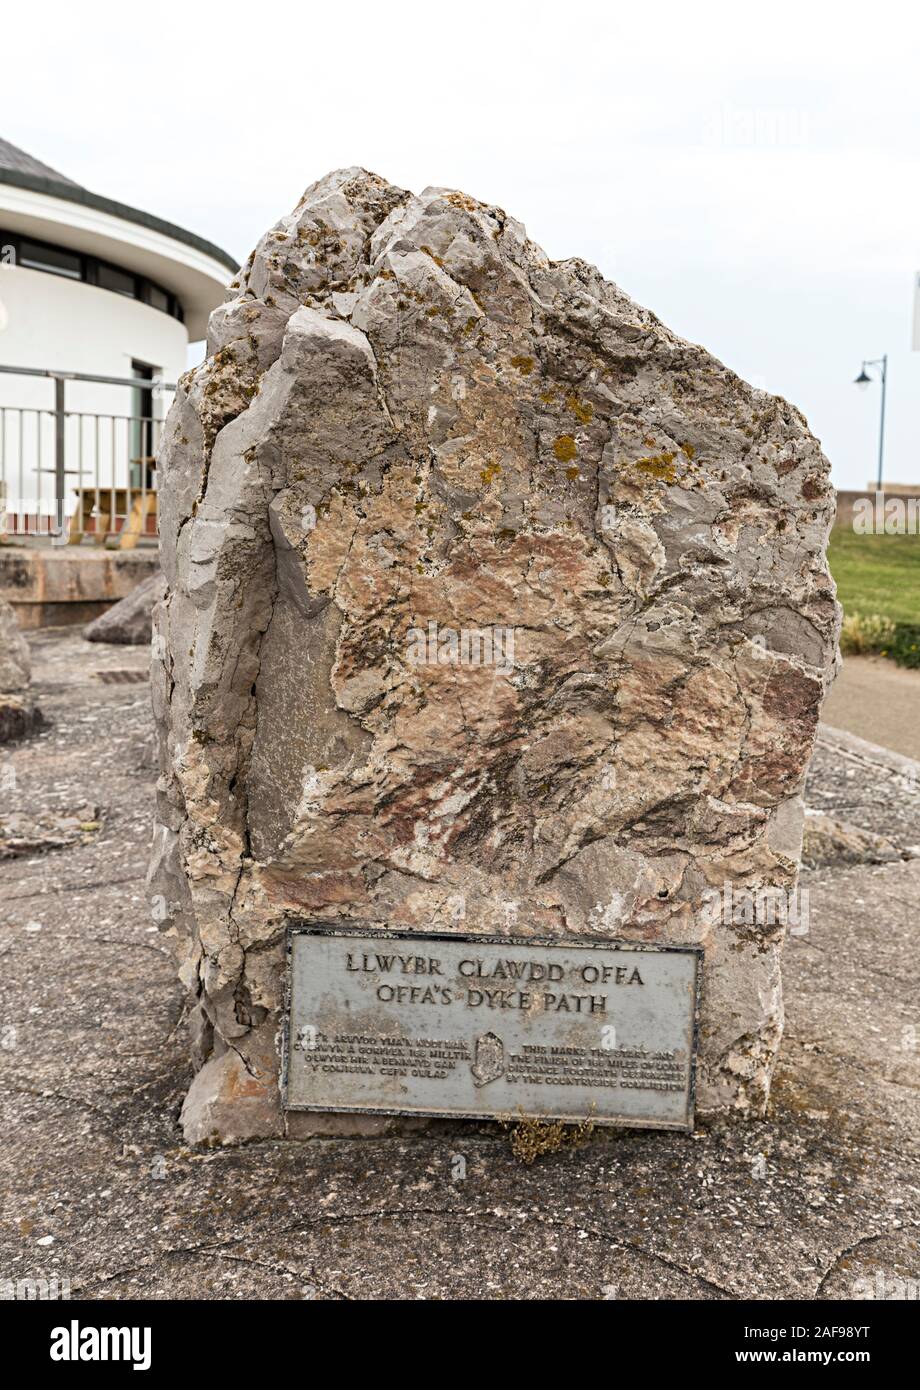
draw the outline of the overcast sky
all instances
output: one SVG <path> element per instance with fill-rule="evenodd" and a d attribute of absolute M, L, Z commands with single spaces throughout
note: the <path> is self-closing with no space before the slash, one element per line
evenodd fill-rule
<path fill-rule="evenodd" d="M 920 22 L 903 3 L 679 3 L 430 3 L 213 5 L 167 2 L 151 7 L 92 3 L 12 7 L 3 18 L 0 134 L 93 190 L 179 222 L 244 259 L 261 232 L 294 204 L 305 186 L 332 168 L 358 163 L 416 192 L 429 183 L 459 187 L 516 215 L 553 258 L 582 255 L 687 338 L 700 342 L 750 381 L 790 398 L 804 411 L 829 456 L 837 485 L 862 487 L 875 471 L 880 394 L 851 386 L 863 357 L 890 356 L 887 477 L 920 482 L 920 354 L 910 351 L 914 285 L 920 265 Z"/>

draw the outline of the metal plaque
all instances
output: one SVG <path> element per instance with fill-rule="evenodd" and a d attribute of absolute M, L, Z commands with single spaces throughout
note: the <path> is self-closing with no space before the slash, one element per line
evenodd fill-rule
<path fill-rule="evenodd" d="M 305 924 L 290 928 L 284 1081 L 288 1109 L 490 1119 L 522 1116 L 687 1130 L 692 1128 L 700 963 L 699 947 L 666 947 L 601 940 L 504 938 L 364 930 Z"/>

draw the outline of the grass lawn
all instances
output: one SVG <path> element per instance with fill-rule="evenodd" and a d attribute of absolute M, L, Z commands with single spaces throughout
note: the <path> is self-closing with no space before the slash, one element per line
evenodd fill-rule
<path fill-rule="evenodd" d="M 883 615 L 895 622 L 920 624 L 920 536 L 858 535 L 847 527 L 836 526 L 832 531 L 828 552 L 830 568 L 838 587 L 838 596 L 846 614 Z"/>

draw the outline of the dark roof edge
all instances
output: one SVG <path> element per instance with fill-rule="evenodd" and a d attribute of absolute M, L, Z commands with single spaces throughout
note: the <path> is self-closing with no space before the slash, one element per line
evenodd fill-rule
<path fill-rule="evenodd" d="M 159 233 L 208 255 L 234 273 L 240 268 L 236 260 L 216 245 L 193 233 L 153 215 L 90 192 L 76 185 L 41 176 L 27 174 L 21 171 L 0 168 L 0 182 L 58 198 L 68 202 L 82 205 Z"/>

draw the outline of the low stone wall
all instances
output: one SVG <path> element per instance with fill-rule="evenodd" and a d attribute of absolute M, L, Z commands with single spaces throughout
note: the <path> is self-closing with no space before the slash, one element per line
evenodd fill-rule
<path fill-rule="evenodd" d="M 0 546 L 0 596 L 13 607 L 19 626 L 24 630 L 85 623 L 105 612 L 112 604 L 125 597 L 144 579 L 158 570 L 158 551 L 152 548 L 121 552 L 86 546 L 54 546 L 49 543 L 35 544 L 8 543 Z"/>
<path fill-rule="evenodd" d="M 837 491 L 835 525 L 849 529 L 853 527 L 854 520 L 865 507 L 867 498 L 879 512 L 884 512 L 884 502 L 889 499 L 894 499 L 903 504 L 903 508 L 906 512 L 910 503 L 914 504 L 912 509 L 920 510 L 920 485 L 889 484 L 884 487 L 882 493 L 878 494 L 875 485 L 859 490 L 846 489 Z"/>

